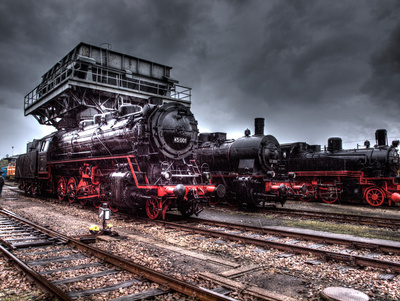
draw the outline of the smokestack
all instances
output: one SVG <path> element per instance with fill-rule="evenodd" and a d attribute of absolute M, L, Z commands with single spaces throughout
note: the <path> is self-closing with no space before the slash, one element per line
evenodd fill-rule
<path fill-rule="evenodd" d="M 386 129 L 377 129 L 375 133 L 376 142 L 377 146 L 387 146 L 388 144 L 387 136 L 387 132 Z"/>
<path fill-rule="evenodd" d="M 264 118 L 255 118 L 255 135 L 264 135 Z"/>

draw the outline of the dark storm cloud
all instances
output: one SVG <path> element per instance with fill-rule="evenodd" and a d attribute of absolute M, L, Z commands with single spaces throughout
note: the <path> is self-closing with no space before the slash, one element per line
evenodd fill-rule
<path fill-rule="evenodd" d="M 260 115 L 267 118 L 267 125 L 274 134 L 289 139 L 303 139 L 314 140 L 314 143 L 324 143 L 329 135 L 349 135 L 348 126 L 354 122 L 353 133 L 372 136 L 376 127 L 393 126 L 386 117 L 391 112 L 385 112 L 376 119 L 376 104 L 380 99 L 367 98 L 359 91 L 371 71 L 370 58 L 375 48 L 388 39 L 388 30 L 395 20 L 389 20 L 383 17 L 382 11 L 377 10 L 379 3 L 374 1 L 277 1 L 264 9 L 252 10 L 251 19 L 246 19 L 246 14 L 238 15 L 238 23 L 246 25 L 240 30 L 244 41 L 237 40 L 233 47 L 226 53 L 227 58 L 219 64 L 227 64 L 217 70 L 230 70 L 226 73 L 219 72 L 220 78 L 225 79 L 220 91 L 215 85 L 213 92 L 224 100 L 226 110 L 235 115 L 231 120 L 248 120 L 248 124 L 252 127 L 252 118 Z M 235 28 L 235 21 L 229 21 L 221 26 L 231 35 L 230 28 Z M 227 128 L 236 126 L 234 122 Z M 242 41 L 247 47 L 241 47 Z M 377 84 L 382 87 L 384 82 Z M 391 8 L 398 9 L 393 4 Z M 257 29 L 254 23 L 261 27 Z M 345 137 L 347 140 L 355 138 Z"/>
<path fill-rule="evenodd" d="M 109 42 L 113 50 L 168 65 L 173 67 L 171 76 L 192 89 L 192 109 L 202 130 L 228 132 L 231 137 L 238 137 L 246 127 L 253 129 L 253 117 L 266 117 L 266 132 L 275 135 L 281 143 L 298 140 L 324 144 L 329 136 L 342 136 L 344 141 L 362 141 L 373 136 L 376 128 L 387 128 L 390 136 L 400 136 L 399 123 L 396 110 L 399 96 L 399 42 L 400 34 L 398 16 L 400 12 L 399 2 L 394 0 L 289 1 L 277 0 L 224 1 L 144 0 L 123 1 L 87 0 L 80 1 L 42 0 L 2 0 L 0 4 L 0 132 L 3 142 L 0 146 L 0 157 L 10 152 L 11 144 L 20 152 L 24 151 L 26 142 L 48 133 L 51 129 L 41 126 L 31 116 L 23 117 L 23 97 L 40 83 L 41 76 L 80 42 L 98 45 Z"/>
<path fill-rule="evenodd" d="M 368 42 L 368 38 L 360 32 L 363 28 L 347 29 L 348 23 L 356 19 L 356 8 L 324 6 L 324 2 L 307 2 L 304 7 L 281 1 L 265 15 L 263 31 L 260 38 L 263 42 L 244 63 L 238 74 L 245 75 L 242 80 L 237 81 L 239 86 L 246 91 L 253 91 L 252 95 L 257 95 L 266 99 L 276 108 L 283 101 L 288 105 L 299 103 L 306 105 L 320 103 L 332 89 L 346 89 L 348 84 L 354 85 L 354 79 L 362 71 L 362 59 L 354 56 L 367 56 L 362 50 Z M 322 22 L 321 15 L 326 18 L 326 23 Z"/>
<path fill-rule="evenodd" d="M 391 33 L 390 38 L 387 43 L 384 44 L 382 48 L 372 55 L 371 61 L 372 71 L 372 77 L 362 86 L 362 91 L 368 93 L 375 99 L 380 99 L 384 104 L 395 105 L 396 109 L 399 109 L 400 89 L 400 23 L 399 26 Z"/>

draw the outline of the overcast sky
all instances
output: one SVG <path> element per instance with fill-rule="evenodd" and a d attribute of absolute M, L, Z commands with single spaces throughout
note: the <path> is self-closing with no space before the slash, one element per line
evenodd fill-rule
<path fill-rule="evenodd" d="M 39 138 L 52 131 L 51 127 L 41 125 L 31 116 L 24 117 L 23 98 L 40 83 L 42 75 L 71 50 L 81 42 L 98 45 L 109 42 L 113 50 L 174 67 L 170 75 L 183 85 L 192 87 L 192 110 L 202 131 L 224 131 L 231 138 L 239 138 L 247 127 L 254 133 L 254 117 L 262 117 L 266 120 L 265 133 L 274 135 L 280 143 L 299 141 L 325 145 L 329 137 L 342 137 L 345 147 L 354 147 L 369 138 L 374 145 L 375 129 L 387 128 L 390 141 L 400 137 L 400 1 L 396 0 L 314 0 L 228 0 L 224 1 L 210 0 L 197 1 L 149 0 L 112 1 L 102 0 L 1 0 L 0 8 L 0 157 L 24 152 L 28 141 Z"/>

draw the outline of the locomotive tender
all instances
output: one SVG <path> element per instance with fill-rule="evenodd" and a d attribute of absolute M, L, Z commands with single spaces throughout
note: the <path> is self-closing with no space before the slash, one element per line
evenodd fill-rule
<path fill-rule="evenodd" d="M 204 200 L 223 197 L 225 193 L 224 185 L 210 185 L 210 175 L 205 164 L 202 172 L 195 161 L 195 151 L 197 147 L 197 122 L 188 107 L 176 102 L 163 104 L 156 99 L 143 106 L 135 105 L 121 105 L 117 111 L 96 115 L 91 119 L 81 121 L 77 130 L 61 130 L 28 144 L 27 153 L 20 156 L 17 161 L 16 177 L 20 182 L 20 188 L 28 193 L 44 194 L 45 193 L 56 194 L 60 200 L 78 201 L 84 204 L 89 201 L 99 206 L 103 202 L 107 202 L 111 209 L 125 208 L 144 209 L 150 219 L 164 218 L 167 210 L 177 208 L 183 216 L 197 215 L 201 210 L 200 203 Z"/>
<path fill-rule="evenodd" d="M 280 145 L 276 138 L 271 135 L 264 135 L 264 118 L 255 118 L 255 134 L 251 136 L 249 128 L 245 132 L 245 136 L 235 140 L 226 140 L 226 133 L 217 132 L 215 133 L 200 133 L 199 140 L 198 158 L 201 164 L 208 164 L 213 175 L 213 183 L 217 185 L 221 184 L 225 185 L 227 190 L 226 201 L 229 205 L 236 206 L 242 205 L 246 203 L 248 207 L 254 207 L 267 201 L 279 202 L 283 205 L 288 198 L 301 197 L 305 191 L 306 186 L 300 183 L 296 183 L 293 181 L 295 174 L 290 172 L 276 176 L 276 171 L 281 163 L 281 152 Z"/>
<path fill-rule="evenodd" d="M 337 137 L 329 138 L 327 149 L 321 150 L 321 145 L 310 145 L 303 142 L 299 142 L 281 145 L 283 164 L 281 170 L 285 171 L 289 170 L 296 173 L 296 183 L 307 183 L 307 193 L 301 200 L 308 201 L 314 199 L 320 199 L 327 203 L 333 203 L 339 200 L 362 200 L 373 206 L 381 206 L 386 199 L 389 204 L 400 202 L 399 159 L 399 154 L 396 148 L 399 144 L 399 140 L 395 140 L 388 146 L 387 132 L 384 128 L 375 132 L 376 144 L 373 148 L 367 140 L 364 144 L 365 148 L 357 149 L 342 149 L 342 139 Z"/>

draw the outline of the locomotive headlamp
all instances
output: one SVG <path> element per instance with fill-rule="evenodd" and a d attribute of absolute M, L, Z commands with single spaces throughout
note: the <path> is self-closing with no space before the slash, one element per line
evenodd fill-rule
<path fill-rule="evenodd" d="M 165 171 L 161 173 L 163 174 L 161 175 L 165 178 L 163 179 L 170 180 L 172 177 L 172 173 L 169 171 Z"/>
<path fill-rule="evenodd" d="M 203 180 L 208 181 L 211 179 L 211 173 L 209 172 L 203 172 L 202 175 Z"/>
<path fill-rule="evenodd" d="M 289 172 L 288 175 L 288 176 L 290 179 L 294 179 L 296 176 L 297 175 L 293 172 Z"/>

